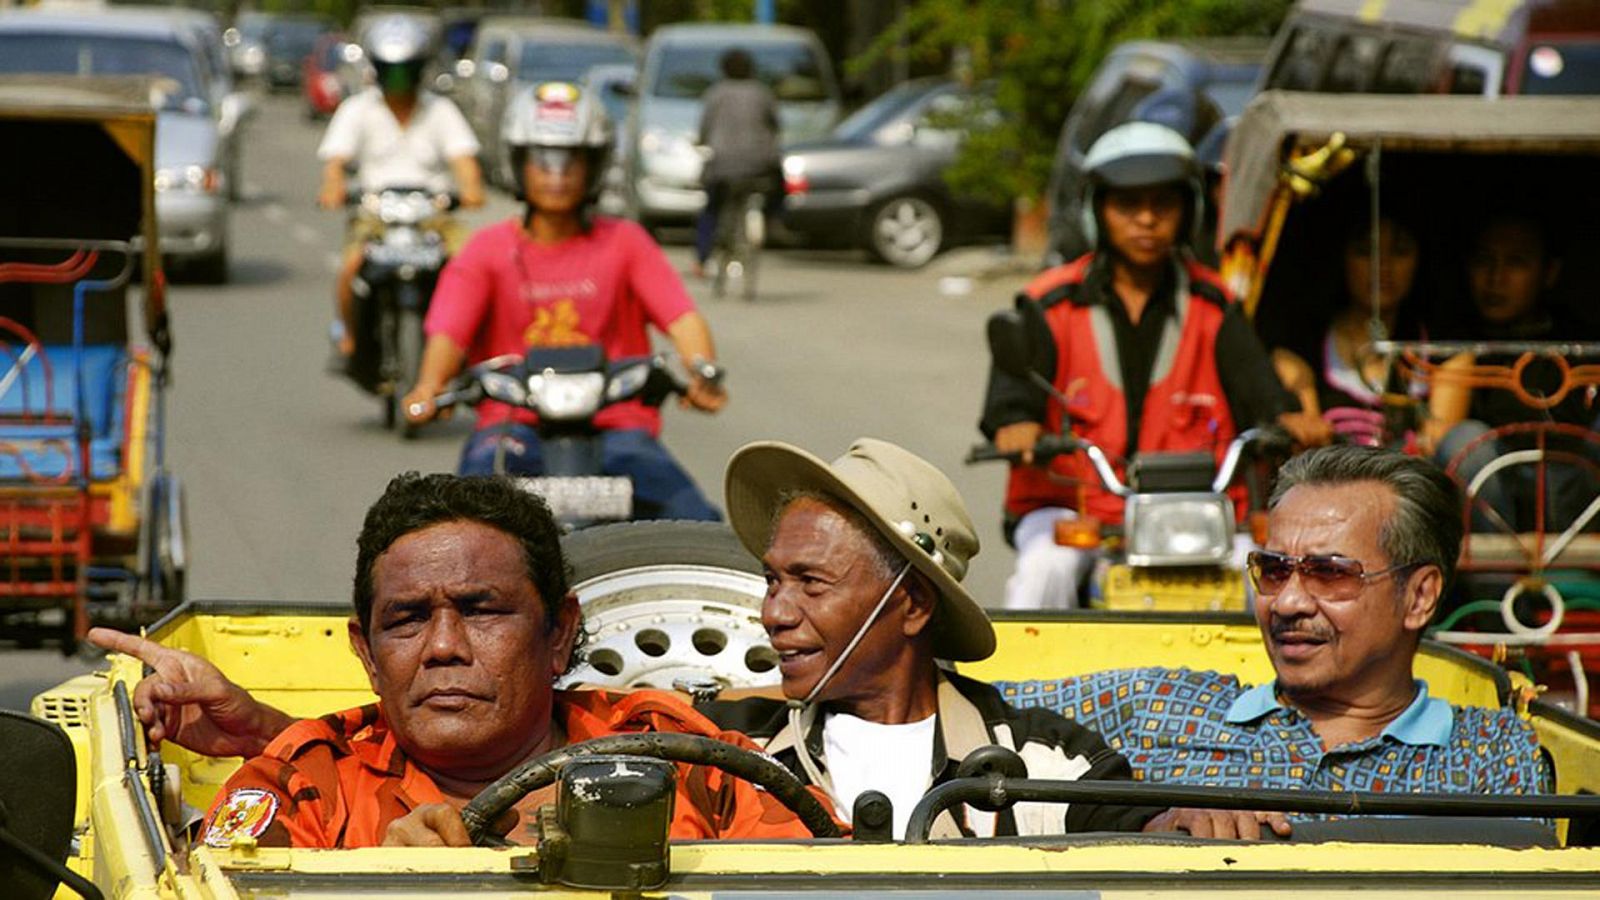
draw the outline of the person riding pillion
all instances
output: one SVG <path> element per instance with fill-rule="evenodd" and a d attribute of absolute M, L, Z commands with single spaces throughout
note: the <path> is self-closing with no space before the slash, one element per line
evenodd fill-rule
<path fill-rule="evenodd" d="M 1096 444 L 1115 460 L 1153 451 L 1209 451 L 1220 457 L 1241 429 L 1278 420 L 1293 432 L 1299 428 L 1263 348 L 1241 308 L 1232 303 L 1217 274 L 1194 260 L 1189 248 L 1201 217 L 1202 181 L 1192 148 L 1178 132 L 1154 123 L 1136 122 L 1115 127 L 1094 143 L 1086 158 L 1085 228 L 1094 249 L 1074 261 L 1045 271 L 1028 284 L 1016 302 L 1041 306 L 1054 346 L 1053 386 L 1064 400 L 992 367 L 980 428 L 1000 450 L 1022 454 L 1009 476 L 1004 512 L 1018 556 L 1004 599 L 1008 609 L 1077 606 L 1079 589 L 1093 563 L 1094 553 L 1055 544 L 1056 521 L 1088 514 L 1104 522 L 1121 522 L 1124 502 L 1102 488 L 1082 454 L 1058 457 L 1046 467 L 1033 465 L 1032 452 L 1041 434 L 1069 431 Z M 1078 510 L 1079 485 L 1084 488 L 1083 510 Z"/>
<path fill-rule="evenodd" d="M 597 98 L 569 82 L 545 82 L 516 96 L 502 131 L 526 204 L 524 215 L 479 230 L 442 273 L 425 322 L 427 338 L 418 383 L 403 404 L 413 422 L 425 422 L 437 414 L 432 400 L 465 365 L 541 347 L 600 345 L 610 359 L 651 354 L 647 323 L 667 333 L 692 379 L 683 405 L 713 413 L 726 403 L 710 329 L 659 246 L 635 223 L 593 213 L 613 131 Z M 636 400 L 607 407 L 595 417 L 602 435 L 602 468 L 606 474 L 632 477 L 637 513 L 642 518 L 716 519 L 720 515 L 660 443 L 660 411 Z M 478 406 L 476 429 L 464 448 L 458 468 L 463 475 L 493 472 L 497 447 L 504 446 L 507 473 L 534 476 L 543 471 L 535 413 L 487 399 Z"/>
<path fill-rule="evenodd" d="M 429 57 L 432 38 L 422 23 L 408 15 L 388 15 L 378 18 L 361 37 L 362 46 L 375 71 L 376 86 L 345 99 L 333 114 L 317 153 L 324 165 L 318 203 L 325 209 L 336 210 L 344 207 L 348 189 L 346 170 L 354 165 L 358 186 L 366 193 L 401 187 L 421 187 L 439 194 L 448 193 L 453 180 L 462 207 L 479 207 L 485 200 L 477 157 L 480 146 L 464 117 L 449 99 L 421 90 L 422 74 Z M 335 346 L 347 358 L 355 351 L 357 320 L 352 284 L 362 262 L 362 246 L 382 227 L 372 216 L 357 215 L 351 219 L 336 284 Z M 456 221 L 442 214 L 436 222 L 451 253 L 460 248 L 462 234 Z"/>

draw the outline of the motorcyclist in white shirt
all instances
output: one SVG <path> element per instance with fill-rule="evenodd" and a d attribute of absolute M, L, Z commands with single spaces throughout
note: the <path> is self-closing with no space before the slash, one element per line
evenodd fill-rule
<path fill-rule="evenodd" d="M 396 14 L 377 19 L 362 36 L 362 47 L 376 74 L 376 85 L 345 99 L 333 115 L 317 153 L 324 166 L 318 203 L 326 210 L 343 209 L 348 193 L 347 173 L 353 166 L 360 191 L 373 192 L 393 187 L 422 187 L 439 194 L 449 193 L 452 180 L 462 208 L 478 207 L 485 199 L 477 156 L 480 146 L 464 117 L 449 99 L 421 90 L 422 74 L 433 38 L 423 24 L 412 17 Z M 378 226 L 373 218 L 359 214 L 350 219 L 336 285 L 336 318 L 333 334 L 337 352 L 347 360 L 355 349 L 355 303 L 353 283 L 362 261 L 362 248 Z M 464 236 L 454 219 L 438 222 L 449 251 L 457 250 Z"/>

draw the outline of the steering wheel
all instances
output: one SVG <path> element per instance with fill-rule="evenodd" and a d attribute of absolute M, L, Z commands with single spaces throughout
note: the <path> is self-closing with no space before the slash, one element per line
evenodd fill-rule
<path fill-rule="evenodd" d="M 649 732 L 604 737 L 569 745 L 522 764 L 483 790 L 461 811 L 471 840 L 479 846 L 502 846 L 506 843 L 487 828 L 529 793 L 554 783 L 563 767 L 578 757 L 599 754 L 620 754 L 712 766 L 768 791 L 801 819 L 814 837 L 840 837 L 838 826 L 822 803 L 786 768 L 768 756 L 700 735 Z"/>

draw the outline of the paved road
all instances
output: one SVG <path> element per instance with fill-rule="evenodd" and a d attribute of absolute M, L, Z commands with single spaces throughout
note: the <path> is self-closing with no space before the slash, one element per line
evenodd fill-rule
<path fill-rule="evenodd" d="M 188 485 L 192 597 L 324 602 L 347 597 L 361 515 L 392 475 L 402 470 L 451 471 L 468 426 L 463 420 L 432 428 L 405 444 L 382 429 L 377 403 L 325 373 L 332 263 L 342 229 L 342 217 L 314 209 L 316 127 L 285 97 L 265 103 L 245 149 L 246 197 L 232 215 L 233 279 L 226 287 L 176 286 L 171 295 L 176 348 L 169 428 L 170 463 Z M 719 503 L 722 467 L 733 450 L 750 439 L 790 440 L 830 459 L 857 436 L 872 435 L 898 442 L 924 455 L 951 475 L 970 503 L 985 548 L 967 580 L 981 600 L 996 604 L 1012 556 L 999 537 L 998 506 L 1004 475 L 996 468 L 968 469 L 959 462 L 974 436 L 984 372 L 983 319 L 1015 290 L 1015 281 L 981 283 L 967 296 L 940 296 L 937 277 L 955 263 L 947 259 L 918 274 L 893 271 L 849 253 L 792 251 L 770 254 L 763 264 L 763 294 L 755 304 L 713 300 L 704 285 L 691 285 L 711 321 L 730 380 L 732 403 L 716 417 L 669 409 L 665 432 L 668 445 Z M 13 707 L 82 666 L 42 651 L 0 650 L 0 707 Z M 502 198 L 468 219 L 477 224 L 514 213 L 511 201 Z M 673 260 L 686 270 L 689 255 L 682 245 L 668 248 Z"/>

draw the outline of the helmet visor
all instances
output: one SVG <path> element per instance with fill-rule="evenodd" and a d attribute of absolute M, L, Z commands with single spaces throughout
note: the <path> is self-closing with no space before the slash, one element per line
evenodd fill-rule
<path fill-rule="evenodd" d="M 1104 163 L 1093 172 L 1093 178 L 1102 185 L 1118 188 L 1147 187 L 1171 183 L 1185 183 L 1197 176 L 1192 161 L 1169 154 L 1148 154 L 1127 156 Z"/>
<path fill-rule="evenodd" d="M 374 66 L 377 82 L 382 92 L 388 94 L 402 94 L 416 91 L 421 79 L 421 65 L 414 63 L 375 63 Z"/>
<path fill-rule="evenodd" d="M 570 147 L 537 146 L 529 149 L 527 159 L 528 164 L 541 171 L 556 176 L 564 175 L 577 157 L 577 151 Z"/>

